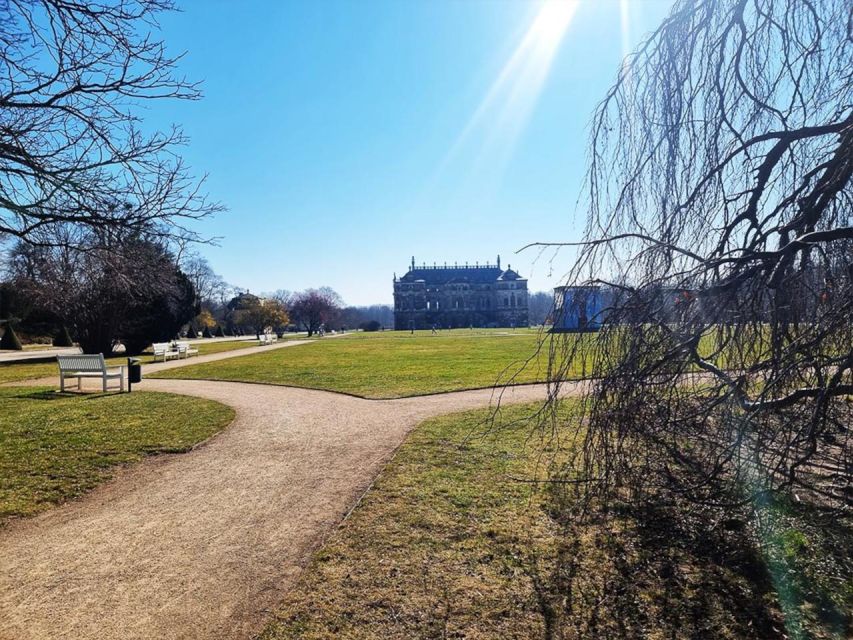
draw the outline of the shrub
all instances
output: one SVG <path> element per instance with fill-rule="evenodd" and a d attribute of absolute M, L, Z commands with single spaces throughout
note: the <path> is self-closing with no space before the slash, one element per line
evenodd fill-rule
<path fill-rule="evenodd" d="M 189 339 L 196 339 L 198 336 L 196 331 L 192 324 L 190 324 L 186 333 L 186 337 Z"/>
<path fill-rule="evenodd" d="M 221 325 L 217 325 L 216 329 L 214 333 L 214 336 L 219 337 L 225 337 L 225 334 L 223 329 Z"/>
<path fill-rule="evenodd" d="M 360 324 L 360 329 L 366 332 L 376 332 L 381 328 L 381 324 L 376 320 L 372 320 L 370 321 L 364 322 Z"/>
<path fill-rule="evenodd" d="M 5 327 L 5 331 L 0 339 L 0 349 L 7 350 L 22 350 L 22 345 L 15 332 L 11 324 L 7 323 Z"/>
<path fill-rule="evenodd" d="M 205 327 L 202 333 L 202 337 L 205 338 L 211 338 L 212 336 L 209 327 Z"/>
<path fill-rule="evenodd" d="M 73 342 L 68 330 L 65 325 L 61 325 L 60 329 L 54 338 L 52 342 L 53 346 L 60 347 L 69 347 L 73 346 Z"/>

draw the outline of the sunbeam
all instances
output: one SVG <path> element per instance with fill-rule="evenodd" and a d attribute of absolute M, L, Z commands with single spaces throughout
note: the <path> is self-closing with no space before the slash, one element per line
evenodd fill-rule
<path fill-rule="evenodd" d="M 500 180 L 512 156 L 517 140 L 527 124 L 549 73 L 554 57 L 579 5 L 579 0 L 545 0 L 518 46 L 510 57 L 440 164 L 437 175 L 441 175 L 468 145 L 478 144 L 469 170 L 480 178 L 487 177 L 496 182 Z"/>
<path fill-rule="evenodd" d="M 631 50 L 631 43 L 632 39 L 629 0 L 620 0 L 620 16 L 621 38 L 621 52 L 624 65 Z"/>

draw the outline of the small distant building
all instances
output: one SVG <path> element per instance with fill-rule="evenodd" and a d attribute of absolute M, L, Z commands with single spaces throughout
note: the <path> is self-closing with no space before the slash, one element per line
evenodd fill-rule
<path fill-rule="evenodd" d="M 600 286 L 562 286 L 554 288 L 554 315 L 552 332 L 573 332 L 596 331 L 600 328 L 603 321 L 603 313 L 606 305 L 605 300 L 605 293 Z"/>
<path fill-rule="evenodd" d="M 414 257 L 407 273 L 400 278 L 394 277 L 394 320 L 396 330 L 466 327 L 528 327 L 528 301 L 527 280 L 509 266 L 503 270 L 499 255 L 495 264 L 431 265 L 416 266 Z"/>
<path fill-rule="evenodd" d="M 248 291 L 239 293 L 228 302 L 226 306 L 228 311 L 239 311 L 249 309 L 257 306 L 262 303 L 263 299 L 251 293 Z"/>

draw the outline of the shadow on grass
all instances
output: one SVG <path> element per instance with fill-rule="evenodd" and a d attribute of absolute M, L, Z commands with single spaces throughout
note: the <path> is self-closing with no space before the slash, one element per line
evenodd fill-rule
<path fill-rule="evenodd" d="M 774 640 L 785 637 L 786 623 L 779 607 L 774 581 L 763 554 L 746 527 L 738 525 L 739 520 L 724 521 L 729 527 L 711 522 L 706 515 L 666 506 L 646 505 L 639 507 L 625 507 L 579 522 L 564 524 L 560 545 L 550 558 L 533 557 L 526 563 L 549 638 L 630 638 L 651 637 L 695 639 L 717 638 Z"/>
<path fill-rule="evenodd" d="M 55 401 L 72 399 L 73 398 L 80 398 L 87 401 L 97 401 L 112 397 L 124 395 L 123 393 L 115 392 L 89 391 L 78 392 L 76 391 L 69 391 L 63 392 L 56 390 L 47 389 L 45 390 L 36 390 L 28 392 L 15 394 L 13 399 L 20 400 Z"/>
<path fill-rule="evenodd" d="M 761 546 L 782 608 L 786 615 L 787 629 L 791 638 L 853 638 L 853 523 L 849 515 L 825 511 L 805 502 L 777 499 L 765 507 L 758 529 Z"/>
<path fill-rule="evenodd" d="M 747 518 L 735 513 L 721 520 L 712 520 L 712 512 L 680 505 L 624 506 L 575 522 L 560 513 L 559 500 L 549 506 L 555 510 L 550 514 L 563 531 L 558 548 L 550 557 L 529 557 L 526 564 L 547 632 L 545 638 L 599 638 L 658 637 L 686 639 L 730 638 L 810 640 L 853 637 L 853 535 L 850 521 L 804 504 L 774 504 L 754 526 L 747 525 Z"/>
<path fill-rule="evenodd" d="M 52 390 L 38 390 L 25 393 L 15 394 L 14 399 L 21 400 L 30 400 L 55 401 L 71 397 L 75 394 L 66 393 L 62 393 Z"/>

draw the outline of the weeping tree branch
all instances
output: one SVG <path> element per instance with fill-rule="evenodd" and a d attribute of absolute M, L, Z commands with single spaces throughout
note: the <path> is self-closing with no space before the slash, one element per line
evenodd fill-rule
<path fill-rule="evenodd" d="M 565 467 L 597 482 L 576 485 L 585 498 L 641 497 L 661 490 L 676 491 L 701 504 L 742 504 L 750 492 L 796 490 L 829 508 L 853 507 L 853 452 L 847 396 L 853 395 L 853 44 L 849 32 L 850 8 L 843 0 L 773 2 L 769 0 L 681 0 L 661 26 L 630 58 L 593 117 L 587 190 L 588 220 L 583 241 L 535 243 L 529 246 L 578 247 L 578 258 L 568 277 L 569 285 L 596 285 L 605 304 L 594 350 L 575 337 L 566 337 L 551 356 L 555 380 L 567 379 L 580 363 L 593 379 L 584 404 L 583 428 L 574 428 L 577 456 Z"/>

